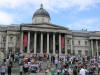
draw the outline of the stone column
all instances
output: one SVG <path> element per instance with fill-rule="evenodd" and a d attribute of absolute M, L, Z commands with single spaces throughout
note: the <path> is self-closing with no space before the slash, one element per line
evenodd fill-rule
<path fill-rule="evenodd" d="M 34 36 L 34 54 L 36 54 L 36 50 L 37 40 L 37 33 L 35 31 Z"/>
<path fill-rule="evenodd" d="M 30 53 L 30 32 L 28 32 L 28 44 L 27 53 Z"/>
<path fill-rule="evenodd" d="M 53 33 L 53 53 L 55 56 L 55 33 Z"/>
<path fill-rule="evenodd" d="M 72 38 L 71 39 L 71 56 L 73 53 L 73 49 Z"/>
<path fill-rule="evenodd" d="M 99 56 L 98 53 L 99 55 L 98 50 L 98 41 L 96 39 L 96 46 L 97 52 L 96 50 L 97 54 L 97 58 Z"/>
<path fill-rule="evenodd" d="M 61 55 L 62 54 L 61 49 L 61 34 L 59 34 L 59 55 Z"/>
<path fill-rule="evenodd" d="M 14 54 L 16 50 L 16 39 L 17 41 L 16 37 L 18 36 L 15 36 L 14 39 Z"/>
<path fill-rule="evenodd" d="M 41 43 L 40 54 L 43 54 L 43 33 L 41 33 Z"/>
<path fill-rule="evenodd" d="M 47 54 L 49 54 L 49 33 L 47 33 Z"/>
<path fill-rule="evenodd" d="M 21 36 L 20 47 L 20 53 L 23 53 L 23 32 L 21 32 Z"/>
<path fill-rule="evenodd" d="M 6 36 L 6 53 L 8 53 L 8 33 Z"/>
<path fill-rule="evenodd" d="M 93 40 L 91 40 L 91 46 L 92 52 L 92 56 L 94 56 L 94 54 L 93 51 L 94 53 L 93 48 Z"/>
<path fill-rule="evenodd" d="M 67 40 L 66 39 L 67 35 L 65 33 L 65 55 L 67 55 Z"/>

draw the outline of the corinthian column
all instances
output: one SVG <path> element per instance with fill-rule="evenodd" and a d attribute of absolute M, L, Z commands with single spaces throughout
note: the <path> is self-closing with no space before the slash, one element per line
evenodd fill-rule
<path fill-rule="evenodd" d="M 93 48 L 93 40 L 91 40 L 91 45 L 92 53 L 92 57 L 94 55 L 93 51 L 94 53 Z"/>
<path fill-rule="evenodd" d="M 67 40 L 66 39 L 67 35 L 65 33 L 65 55 L 67 55 Z"/>
<path fill-rule="evenodd" d="M 35 31 L 34 36 L 34 54 L 36 54 L 36 48 L 37 42 L 36 44 L 37 40 L 37 33 Z"/>
<path fill-rule="evenodd" d="M 21 36 L 20 47 L 20 53 L 23 53 L 23 32 L 21 32 Z"/>
<path fill-rule="evenodd" d="M 47 54 L 49 54 L 49 33 L 47 33 Z"/>
<path fill-rule="evenodd" d="M 8 51 L 8 33 L 6 36 L 6 54 Z"/>
<path fill-rule="evenodd" d="M 71 55 L 73 55 L 73 49 L 72 38 L 71 39 Z"/>
<path fill-rule="evenodd" d="M 27 53 L 30 53 L 30 32 L 28 32 L 28 44 Z"/>
<path fill-rule="evenodd" d="M 53 53 L 55 56 L 55 33 L 53 33 Z"/>
<path fill-rule="evenodd" d="M 43 33 L 41 33 L 41 43 L 40 54 L 43 54 Z"/>
<path fill-rule="evenodd" d="M 99 56 L 98 53 L 98 41 L 96 39 L 96 44 L 97 54 L 97 58 Z"/>
<path fill-rule="evenodd" d="M 59 34 L 59 55 L 63 54 L 61 52 L 61 34 Z"/>

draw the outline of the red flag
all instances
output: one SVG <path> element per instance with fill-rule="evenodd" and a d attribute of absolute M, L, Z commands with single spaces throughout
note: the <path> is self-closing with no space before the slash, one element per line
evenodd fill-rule
<path fill-rule="evenodd" d="M 63 35 L 61 38 L 61 48 L 65 48 L 65 40 Z"/>
<path fill-rule="evenodd" d="M 24 47 L 27 47 L 27 34 L 24 34 Z"/>

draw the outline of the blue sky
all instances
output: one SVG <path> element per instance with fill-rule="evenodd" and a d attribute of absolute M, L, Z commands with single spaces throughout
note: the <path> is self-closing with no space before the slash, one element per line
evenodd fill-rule
<path fill-rule="evenodd" d="M 32 17 L 35 11 L 39 8 L 41 3 L 43 3 L 45 9 L 49 12 L 51 19 L 51 23 L 54 24 L 55 24 L 67 27 L 72 30 L 76 30 L 87 29 L 89 31 L 100 31 L 100 0 L 0 0 L 0 25 L 8 25 L 13 24 L 32 23 Z"/>

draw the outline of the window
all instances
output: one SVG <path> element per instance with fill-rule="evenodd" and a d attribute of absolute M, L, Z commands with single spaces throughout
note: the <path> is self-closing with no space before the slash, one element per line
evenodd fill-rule
<path fill-rule="evenodd" d="M 71 50 L 69 48 L 67 51 L 68 54 L 71 54 Z"/>
<path fill-rule="evenodd" d="M 87 45 L 87 41 L 85 41 L 85 45 Z"/>
<path fill-rule="evenodd" d="M 6 37 L 2 37 L 4 43 L 6 41 Z"/>
<path fill-rule="evenodd" d="M 80 50 L 78 50 L 78 54 L 81 55 L 82 55 L 82 51 Z"/>
<path fill-rule="evenodd" d="M 70 40 L 67 40 L 67 44 L 70 44 L 69 41 Z"/>
<path fill-rule="evenodd" d="M 73 46 L 74 45 L 74 41 L 72 41 Z"/>
<path fill-rule="evenodd" d="M 89 51 L 85 50 L 85 56 L 88 56 L 88 52 Z"/>
<path fill-rule="evenodd" d="M 80 45 L 80 41 L 78 41 L 78 45 Z"/>

